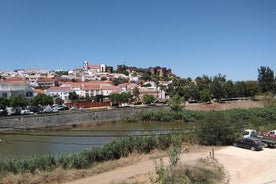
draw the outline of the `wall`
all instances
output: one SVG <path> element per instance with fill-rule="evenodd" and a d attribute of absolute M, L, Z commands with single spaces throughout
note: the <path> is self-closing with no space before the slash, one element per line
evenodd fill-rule
<path fill-rule="evenodd" d="M 132 115 L 140 111 L 157 110 L 166 109 L 168 106 L 158 106 L 154 107 L 150 107 L 128 108 L 120 108 L 103 110 L 99 110 L 71 111 L 59 113 L 44 114 L 30 115 L 20 116 L 0 117 L 0 130 L 10 129 L 17 128 L 37 128 L 54 127 L 59 126 L 74 125 L 86 123 L 92 123 L 96 124 L 100 122 L 106 122 L 123 120 L 123 119 Z"/>

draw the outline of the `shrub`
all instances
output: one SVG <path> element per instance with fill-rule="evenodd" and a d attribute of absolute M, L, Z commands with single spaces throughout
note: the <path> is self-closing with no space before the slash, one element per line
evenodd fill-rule
<path fill-rule="evenodd" d="M 233 139 L 235 139 L 234 134 L 235 136 L 235 130 L 232 125 L 226 118 L 225 114 L 222 112 L 211 112 L 206 115 L 204 119 L 200 122 L 198 130 L 196 131 L 198 138 L 199 142 L 204 145 L 226 145 L 232 143 Z"/>

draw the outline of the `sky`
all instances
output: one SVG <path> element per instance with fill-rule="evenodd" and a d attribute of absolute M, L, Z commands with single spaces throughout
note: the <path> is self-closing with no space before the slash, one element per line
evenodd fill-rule
<path fill-rule="evenodd" d="M 184 78 L 190 77 L 194 79 L 199 76 L 205 75 L 212 77 L 219 74 L 225 75 L 227 80 L 239 81 L 244 80 L 257 80 L 258 74 L 258 69 L 262 66 L 268 67 L 276 73 L 276 0 L 270 0 L 128 0 L 0 0 L 0 71 L 6 71 L 24 68 L 26 69 L 37 68 L 54 70 L 58 69 L 67 70 L 82 66 L 83 61 L 87 60 L 90 64 L 105 64 L 116 69 L 118 64 L 143 68 L 158 66 L 169 68 L 178 76 Z"/>

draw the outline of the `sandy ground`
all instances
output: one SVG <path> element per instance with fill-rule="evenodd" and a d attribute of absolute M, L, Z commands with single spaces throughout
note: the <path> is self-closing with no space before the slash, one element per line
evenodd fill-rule
<path fill-rule="evenodd" d="M 220 163 L 223 165 L 230 179 L 230 184 L 242 184 L 246 183 L 255 184 L 276 184 L 276 167 L 273 166 L 276 161 L 276 149 L 266 148 L 261 151 L 253 151 L 230 146 L 228 147 L 218 148 L 214 148 L 215 158 Z M 94 176 L 88 177 L 67 183 L 68 184 L 88 184 L 92 183 L 103 184 L 113 184 L 122 182 L 134 177 L 141 176 L 146 177 L 150 177 L 150 173 L 154 173 L 155 169 L 154 158 L 146 157 L 133 165 L 122 167 L 109 172 L 104 173 Z M 189 163 L 200 158 L 206 158 L 210 154 L 211 146 L 207 149 L 199 150 L 194 150 L 188 153 L 181 154 L 180 161 L 185 163 Z M 166 158 L 164 163 L 168 163 L 168 159 Z"/>
<path fill-rule="evenodd" d="M 270 148 L 266 148 L 262 151 L 254 151 L 233 147 L 227 147 L 217 151 L 215 157 L 225 168 L 228 172 L 230 176 L 230 183 L 237 184 L 242 184 L 246 183 L 255 184 L 276 184 L 276 167 L 273 167 L 273 165 L 276 161 L 275 153 L 276 155 L 276 149 Z"/>
<path fill-rule="evenodd" d="M 261 101 L 243 100 L 239 100 L 235 101 L 230 101 L 222 103 L 213 103 L 209 104 L 201 103 L 189 103 L 185 104 L 185 109 L 192 110 L 203 110 L 207 111 L 214 110 L 226 110 L 236 108 L 246 109 L 251 108 L 260 107 L 264 107 L 264 103 Z"/>

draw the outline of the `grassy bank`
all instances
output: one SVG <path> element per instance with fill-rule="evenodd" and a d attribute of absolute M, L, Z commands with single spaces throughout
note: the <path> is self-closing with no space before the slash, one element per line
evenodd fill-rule
<path fill-rule="evenodd" d="M 179 146 L 183 142 L 187 142 L 198 143 L 206 145 L 225 145 L 229 144 L 240 135 L 243 129 L 248 128 L 254 128 L 258 130 L 267 130 L 276 128 L 276 107 L 270 107 L 268 108 L 238 109 L 223 111 L 213 111 L 209 112 L 197 111 L 184 111 L 180 112 L 166 111 L 144 111 L 127 120 L 131 122 L 140 121 L 176 121 L 191 122 L 194 127 L 188 130 L 184 130 L 178 134 L 172 135 L 145 136 L 143 137 L 127 137 L 114 140 L 104 146 L 91 148 L 78 153 L 54 155 L 39 155 L 29 158 L 0 160 L 0 178 L 2 178 L 9 173 L 17 174 L 28 173 L 34 173 L 37 171 L 48 171 L 50 172 L 58 168 L 61 168 L 65 170 L 72 169 L 86 169 L 96 164 L 111 160 L 116 160 L 134 153 L 148 153 L 154 149 L 165 150 L 171 147 Z"/>
<path fill-rule="evenodd" d="M 90 167 L 95 164 L 106 161 L 111 160 L 115 160 L 120 158 L 125 157 L 132 153 L 147 153 L 154 149 L 164 150 L 171 146 L 181 144 L 182 141 L 186 141 L 186 137 L 181 135 L 171 136 L 173 135 L 158 135 L 160 136 L 140 137 L 128 137 L 112 141 L 105 145 L 100 147 L 96 147 L 83 151 L 79 153 L 66 154 L 54 155 L 39 155 L 32 157 L 28 158 L 16 159 L 8 159 L 0 161 L 0 173 L 1 177 L 5 176 L 8 173 L 14 173 L 14 174 L 27 172 L 29 173 L 33 173 L 37 170 L 45 170 L 49 171 L 53 170 L 57 168 L 70 169 L 84 169 Z"/>
<path fill-rule="evenodd" d="M 261 108 L 241 109 L 234 109 L 222 111 L 198 111 L 186 110 L 177 112 L 168 110 L 150 111 L 142 111 L 138 113 L 133 116 L 126 118 L 126 121 L 130 122 L 151 121 L 160 121 L 167 122 L 172 121 L 195 122 L 203 119 L 207 116 L 211 116 L 209 115 L 214 113 L 212 112 L 218 113 L 222 113 L 226 116 L 227 120 L 233 122 L 233 123 L 238 122 L 250 122 L 254 124 L 261 124 L 262 122 L 275 121 L 276 121 L 276 107 L 269 107 L 265 108 Z"/>

